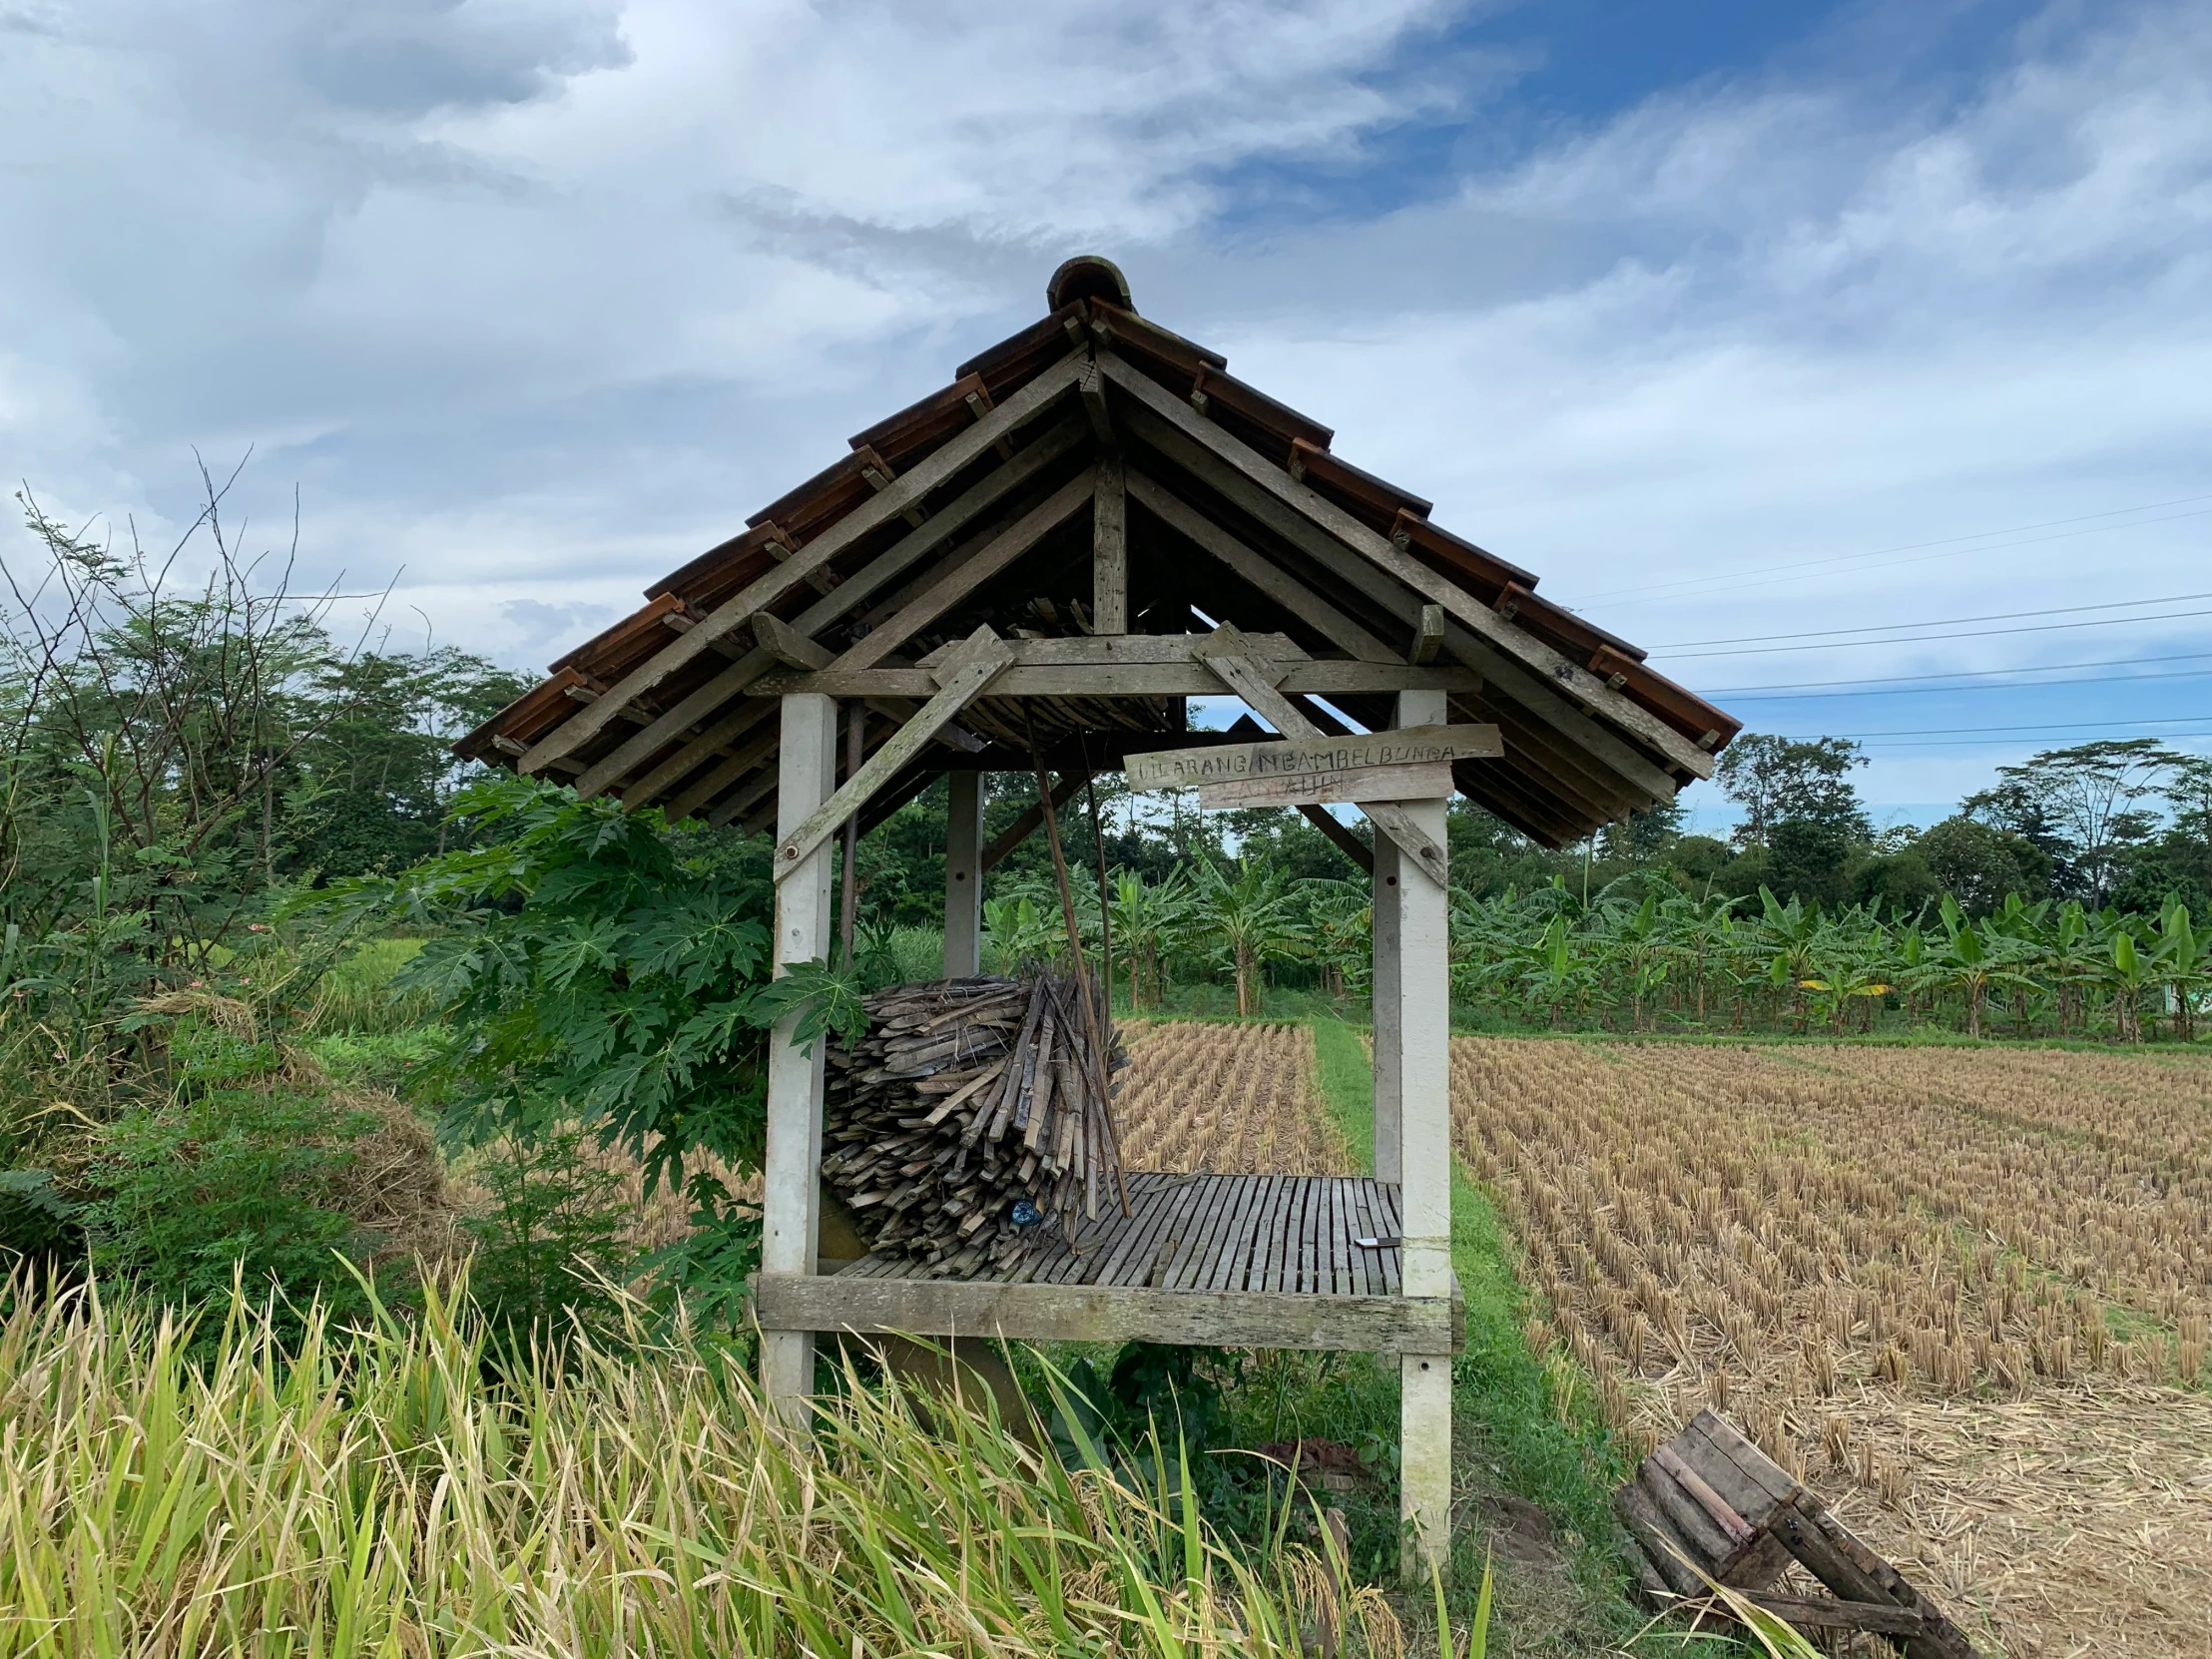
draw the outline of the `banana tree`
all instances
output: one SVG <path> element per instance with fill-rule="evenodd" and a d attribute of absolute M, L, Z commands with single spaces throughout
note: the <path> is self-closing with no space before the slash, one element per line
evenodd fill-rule
<path fill-rule="evenodd" d="M 1844 1034 L 1847 1014 L 1855 1003 L 1864 1009 L 1863 1030 L 1871 1031 L 1876 1003 L 1894 988 L 1886 976 L 1890 971 L 1890 940 L 1880 926 L 1861 931 L 1838 927 L 1829 929 L 1818 942 L 1813 958 L 1816 976 L 1802 982 L 1803 988 L 1815 991 L 1823 1008 L 1831 1015 L 1836 1035 Z"/>
<path fill-rule="evenodd" d="M 1199 863 L 1191 921 L 1195 930 L 1228 952 L 1233 967 L 1239 1016 L 1250 1016 L 1260 1011 L 1260 981 L 1267 962 L 1294 954 L 1309 939 L 1308 929 L 1300 922 L 1298 896 L 1287 873 L 1280 866 L 1241 857 L 1234 880 L 1211 860 Z"/>
<path fill-rule="evenodd" d="M 1569 919 L 1563 912 L 1552 916 L 1531 953 L 1532 963 L 1520 975 L 1526 1000 L 1547 1010 L 1547 1024 L 1556 1029 L 1561 1005 L 1587 995 L 1591 977 L 1589 968 L 1576 951 Z"/>
<path fill-rule="evenodd" d="M 1998 935 L 1989 935 L 1964 919 L 1954 899 L 1946 894 L 1940 910 L 1943 938 L 1929 945 L 1920 975 L 1922 983 L 1958 990 L 1965 1001 L 1968 1036 L 1980 1037 L 1982 1012 L 1991 988 L 2009 985 L 2023 978 L 2012 964 L 2019 960 L 2020 946 Z"/>
<path fill-rule="evenodd" d="M 1190 916 L 1193 900 L 1190 880 L 1180 866 L 1161 882 L 1148 884 L 1141 875 L 1124 870 L 1117 873 L 1109 905 L 1114 943 L 1128 960 L 1132 1011 L 1141 1011 L 1148 1003 L 1156 1009 L 1164 1004 L 1163 956 Z"/>
<path fill-rule="evenodd" d="M 2170 896 L 2161 911 L 2157 940 L 2153 952 L 2153 965 L 2158 979 L 2168 987 L 2174 1036 L 2181 1041 L 2194 1041 L 2195 998 L 2212 984 L 2212 934 L 2200 934 L 2194 929 L 2188 907 Z"/>
<path fill-rule="evenodd" d="M 1796 895 L 1785 906 L 1766 885 L 1759 888 L 1762 905 L 1760 940 L 1766 950 L 1769 982 L 1792 991 L 1792 1013 L 1798 1030 L 1803 1031 L 1806 1021 L 1805 983 L 1814 976 L 1813 960 L 1825 923 L 1818 904 L 1809 909 Z"/>
<path fill-rule="evenodd" d="M 2103 977 L 2112 994 L 2116 1037 L 2123 1042 L 2142 1042 L 2144 1035 L 2141 1020 L 2141 1000 L 2143 991 L 2159 980 L 2158 966 L 2151 952 L 2139 947 L 2133 933 L 2123 926 L 2112 933 L 2110 965 Z"/>

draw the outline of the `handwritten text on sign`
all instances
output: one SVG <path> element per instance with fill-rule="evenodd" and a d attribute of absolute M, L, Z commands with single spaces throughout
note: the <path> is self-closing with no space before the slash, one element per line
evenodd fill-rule
<path fill-rule="evenodd" d="M 1124 763 L 1128 787 L 1139 792 L 1239 783 L 1286 782 L 1308 775 L 1343 775 L 1371 769 L 1447 764 L 1460 760 L 1497 758 L 1503 754 L 1500 733 L 1495 725 L 1471 724 L 1406 728 L 1344 737 L 1280 740 L 1129 755 Z"/>

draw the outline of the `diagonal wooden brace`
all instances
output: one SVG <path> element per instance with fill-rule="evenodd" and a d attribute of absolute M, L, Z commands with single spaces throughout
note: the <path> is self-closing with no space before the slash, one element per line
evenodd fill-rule
<path fill-rule="evenodd" d="M 1194 642 L 1193 654 L 1238 696 L 1288 738 L 1321 739 L 1328 736 L 1277 688 L 1288 672 L 1249 650 L 1247 643 L 1235 627 L 1226 624 Z M 1375 825 L 1440 884 L 1448 883 L 1448 860 L 1445 851 L 1395 803 L 1356 803 Z"/>
<path fill-rule="evenodd" d="M 934 674 L 941 689 L 837 790 L 777 847 L 775 871 L 778 881 L 801 866 L 807 855 L 833 833 L 947 725 L 971 701 L 1014 660 L 1014 650 L 983 625 Z"/>

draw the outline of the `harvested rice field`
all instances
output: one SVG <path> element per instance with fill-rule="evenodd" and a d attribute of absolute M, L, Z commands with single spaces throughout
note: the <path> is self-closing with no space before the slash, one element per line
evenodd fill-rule
<path fill-rule="evenodd" d="M 1132 1059 L 1115 1106 L 1125 1163 L 1132 1169 L 1321 1175 L 1352 1173 L 1349 1155 L 1317 1092 L 1314 1034 L 1305 1024 L 1214 1024 L 1173 1021 L 1120 1023 Z"/>
<path fill-rule="evenodd" d="M 1453 1044 L 1454 1131 L 1462 1160 L 1496 1195 L 1552 1316 L 1530 1325 L 1531 1343 L 1577 1360 L 1616 1425 L 1647 1446 L 1710 1402 L 1823 1493 L 1852 1526 L 1939 1597 L 1984 1650 L 2023 1659 L 2091 1654 L 2167 1659 L 2212 1653 L 2212 1063 L 2188 1055 L 1460 1039 Z"/>

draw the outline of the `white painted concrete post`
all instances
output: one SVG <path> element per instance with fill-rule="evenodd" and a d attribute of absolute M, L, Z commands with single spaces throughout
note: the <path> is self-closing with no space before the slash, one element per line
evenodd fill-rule
<path fill-rule="evenodd" d="M 1373 875 L 1372 970 L 1373 1083 L 1374 1087 L 1374 1173 L 1376 1180 L 1395 1184 L 1402 1180 L 1400 972 L 1401 852 L 1394 841 L 1379 831 L 1375 835 L 1375 863 Z"/>
<path fill-rule="evenodd" d="M 944 972 L 947 978 L 972 976 L 980 973 L 983 796 L 984 774 L 974 771 L 948 772 L 948 809 L 944 918 Z"/>
<path fill-rule="evenodd" d="M 1390 859 L 1398 879 L 1393 996 L 1401 1194 L 1403 1295 L 1444 1298 L 1450 1294 L 1450 1144 L 1448 1084 L 1449 985 L 1447 889 L 1411 858 Z M 1415 1546 L 1406 1564 L 1411 1575 L 1425 1579 L 1430 1565 L 1445 1567 L 1450 1548 L 1451 1390 L 1449 1356 L 1406 1356 L 1401 1359 L 1401 1519 Z M 1398 696 L 1398 726 L 1441 724 L 1447 720 L 1444 693 L 1408 692 Z M 1405 804 L 1415 824 L 1441 845 L 1446 844 L 1445 799 Z M 1377 1025 L 1380 1085 L 1382 1023 L 1379 1010 Z M 1383 982 L 1379 940 L 1378 985 Z"/>
<path fill-rule="evenodd" d="M 811 1056 L 802 1054 L 793 1036 L 797 1014 L 778 1023 L 770 1035 L 764 1198 L 764 1271 L 811 1274 L 816 1268 L 826 1043 L 818 1040 Z M 793 693 L 782 698 L 778 830 L 779 839 L 797 830 L 834 791 L 838 708 L 833 697 Z M 777 883 L 774 963 L 778 975 L 790 964 L 827 957 L 830 936 L 830 878 L 833 837 L 827 839 Z M 761 1375 L 769 1397 L 794 1426 L 803 1425 L 813 1379 L 813 1333 L 764 1331 Z"/>

